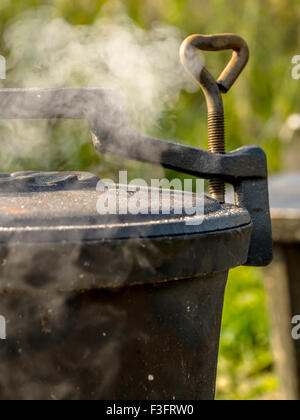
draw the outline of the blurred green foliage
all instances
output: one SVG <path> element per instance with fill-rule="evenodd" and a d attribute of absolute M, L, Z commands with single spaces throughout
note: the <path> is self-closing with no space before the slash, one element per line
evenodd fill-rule
<path fill-rule="evenodd" d="M 227 151 L 247 144 L 257 144 L 263 147 L 268 155 L 270 172 L 280 170 L 280 154 L 281 146 L 279 132 L 289 114 L 300 111 L 299 83 L 291 78 L 291 58 L 300 52 L 300 0 L 182 0 L 128 0 L 122 2 L 127 6 L 129 15 L 143 28 L 151 28 L 155 22 L 163 22 L 181 28 L 183 34 L 233 32 L 245 38 L 249 44 L 251 55 L 250 63 L 230 93 L 224 97 L 227 131 Z M 275 390 L 277 385 L 273 370 L 273 364 L 269 346 L 269 330 L 264 293 L 260 272 L 244 268 L 232 272 L 226 297 L 223 326 L 218 384 L 218 397 L 240 399 L 263 398 L 264 394 Z M 105 158 L 95 155 L 86 127 L 86 139 L 76 144 L 76 128 L 72 128 L 72 124 L 61 126 L 53 122 L 53 128 L 60 128 L 53 132 L 53 143 L 46 152 L 50 155 L 47 165 L 41 166 L 41 162 L 33 157 L 19 160 L 11 169 L 70 170 L 98 170 L 100 163 L 106 162 L 108 171 L 118 167 L 124 169 L 124 162 L 116 158 Z M 183 92 L 176 106 L 165 114 L 151 133 L 160 137 L 184 142 L 199 147 L 207 148 L 207 128 L 205 104 L 201 93 L 191 94 Z M 56 6 L 56 13 L 74 25 L 89 25 L 102 13 L 102 6 L 113 1 L 93 0 L 0 0 L 0 47 L 2 55 L 6 53 L 1 37 L 8 22 L 26 9 L 47 4 Z M 226 53 L 207 55 L 207 65 L 213 74 L 218 75 L 230 56 Z M 151 167 L 126 162 L 130 170 L 151 174 Z M 110 7 L 111 14 L 115 8 Z"/>
<path fill-rule="evenodd" d="M 300 51 L 300 29 L 298 24 L 300 17 L 300 4 L 298 0 L 289 0 L 288 3 L 282 0 L 160 0 L 128 0 L 123 2 L 127 7 L 129 15 L 142 27 L 149 28 L 156 22 L 163 22 L 180 28 L 184 34 L 230 32 L 238 33 L 246 39 L 250 46 L 251 58 L 249 65 L 230 93 L 224 96 L 227 132 L 227 150 L 231 150 L 245 144 L 257 144 L 263 147 L 268 154 L 270 172 L 280 170 L 280 142 L 278 136 L 281 127 L 289 114 L 300 109 L 300 98 L 297 92 L 297 82 L 291 78 L 291 58 Z M 207 126 L 204 100 L 201 93 L 195 95 L 183 92 L 175 108 L 165 114 L 157 126 L 152 129 L 152 134 L 206 148 L 207 144 Z M 83 25 L 90 24 L 102 15 L 102 5 L 117 3 L 112 0 L 105 1 L 101 0 L 2 0 L 0 6 L 0 36 L 8 21 L 27 9 L 44 5 L 54 5 L 57 9 L 55 13 L 75 25 Z M 83 150 L 79 148 L 68 155 L 67 150 L 58 150 L 55 155 L 60 154 L 60 159 L 51 161 L 52 168 L 56 170 L 55 165 L 69 169 L 90 169 L 89 160 L 95 164 L 92 147 L 84 146 Z M 212 73 L 217 76 L 228 59 L 229 53 L 208 54 L 207 64 Z M 40 162 L 30 162 L 32 169 L 37 169 Z M 4 45 L 0 37 L 0 49 L 5 55 Z M 114 13 L 114 7 L 106 8 L 106 13 Z M 86 153 L 86 158 L 82 158 L 82 153 Z M 28 163 L 22 161 L 23 168 Z"/>
<path fill-rule="evenodd" d="M 274 372 L 273 359 L 270 351 L 269 332 L 269 323 L 267 313 L 265 293 L 262 284 L 260 270 L 243 267 L 231 271 L 226 293 L 220 348 L 220 354 L 218 374 L 217 398 L 229 400 L 248 400 L 262 398 L 278 398 L 278 382 Z"/>

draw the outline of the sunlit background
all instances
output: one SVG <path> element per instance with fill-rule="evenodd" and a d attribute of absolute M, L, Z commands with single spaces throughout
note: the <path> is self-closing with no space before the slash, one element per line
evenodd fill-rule
<path fill-rule="evenodd" d="M 268 156 L 270 173 L 284 169 L 288 144 L 293 139 L 296 118 L 290 115 L 300 113 L 300 81 L 292 79 L 292 57 L 300 53 L 300 0 L 139 0 L 116 1 L 88 0 L 0 0 L 0 54 L 7 58 L 7 79 L 0 82 L 1 87 L 113 86 L 123 88 L 129 102 L 129 115 L 132 125 L 149 134 L 207 149 L 207 127 L 205 103 L 202 93 L 180 68 L 178 50 L 181 41 L 189 34 L 231 32 L 239 34 L 247 40 L 251 53 L 249 65 L 231 91 L 224 97 L 228 151 L 247 144 L 256 144 L 264 148 Z M 262 272 L 256 269 L 240 268 L 232 271 L 227 290 L 222 331 L 217 389 L 217 399 L 254 399 L 281 398 L 270 345 L 269 328 Z M 93 148 L 87 124 L 80 122 L 0 122 L 1 145 L 0 172 L 25 170 L 86 170 L 111 178 L 121 169 L 127 168 L 132 176 L 142 175 L 146 180 L 155 174 L 164 175 L 162 170 L 120 159 L 97 155 Z M 205 64 L 216 77 L 223 68 L 231 53 L 208 53 Z M 167 177 L 175 175 L 166 170 Z"/>

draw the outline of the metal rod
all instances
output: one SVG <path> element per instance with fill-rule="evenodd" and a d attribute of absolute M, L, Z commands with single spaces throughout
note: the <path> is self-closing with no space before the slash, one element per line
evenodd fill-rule
<path fill-rule="evenodd" d="M 221 92 L 226 93 L 233 84 L 247 63 L 249 56 L 249 50 L 245 41 L 241 38 L 232 34 L 223 34 L 219 35 L 193 35 L 187 38 L 182 44 L 180 54 L 183 65 L 199 84 L 205 96 L 208 110 L 208 147 L 211 152 L 217 154 L 225 154 L 225 123 L 223 102 Z M 196 57 L 196 49 L 207 51 L 216 51 L 230 49 L 234 50 L 233 55 L 231 60 L 217 81 L 212 76 Z M 221 203 L 225 203 L 225 183 L 217 179 L 210 180 L 210 194 Z"/>

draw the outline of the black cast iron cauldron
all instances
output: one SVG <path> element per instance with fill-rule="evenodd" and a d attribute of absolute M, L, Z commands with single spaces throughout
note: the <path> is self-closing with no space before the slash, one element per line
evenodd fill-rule
<path fill-rule="evenodd" d="M 113 92 L 99 89 L 35 90 L 0 90 L 0 118 L 70 118 L 87 119 L 90 123 L 96 148 L 101 151 L 160 165 L 200 177 L 234 184 L 237 205 L 225 205 L 208 196 L 204 197 L 204 217 L 200 225 L 187 209 L 179 216 L 182 205 L 177 192 L 172 192 L 170 215 L 99 215 L 96 209 L 100 192 L 96 190 L 99 178 L 85 173 L 36 173 L 0 174 L 0 314 L 5 317 L 7 338 L 0 341 L 0 399 L 7 399 L 210 399 L 214 398 L 219 337 L 224 293 L 229 268 L 244 264 L 265 266 L 272 257 L 267 180 L 266 157 L 260 148 L 248 147 L 226 154 L 216 154 L 139 135 L 128 128 Z M 149 193 L 145 190 L 140 202 L 145 209 L 148 205 Z M 127 194 L 126 186 L 118 185 L 118 191 Z M 160 196 L 158 205 L 162 206 L 164 198 Z"/>

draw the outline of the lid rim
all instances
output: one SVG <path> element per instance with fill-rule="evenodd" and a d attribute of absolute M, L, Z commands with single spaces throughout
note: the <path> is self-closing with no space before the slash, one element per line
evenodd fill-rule
<path fill-rule="evenodd" d="M 86 243 L 30 244 L 26 247 L 21 244 L 0 244 L 0 257 L 5 258 L 6 264 L 0 267 L 0 291 L 24 291 L 39 292 L 61 291 L 68 292 L 79 290 L 107 289 L 160 283 L 205 276 L 218 272 L 225 271 L 244 264 L 247 260 L 251 234 L 253 226 L 252 222 L 247 225 L 223 231 L 175 237 L 149 238 L 139 238 L 126 240 Z"/>

